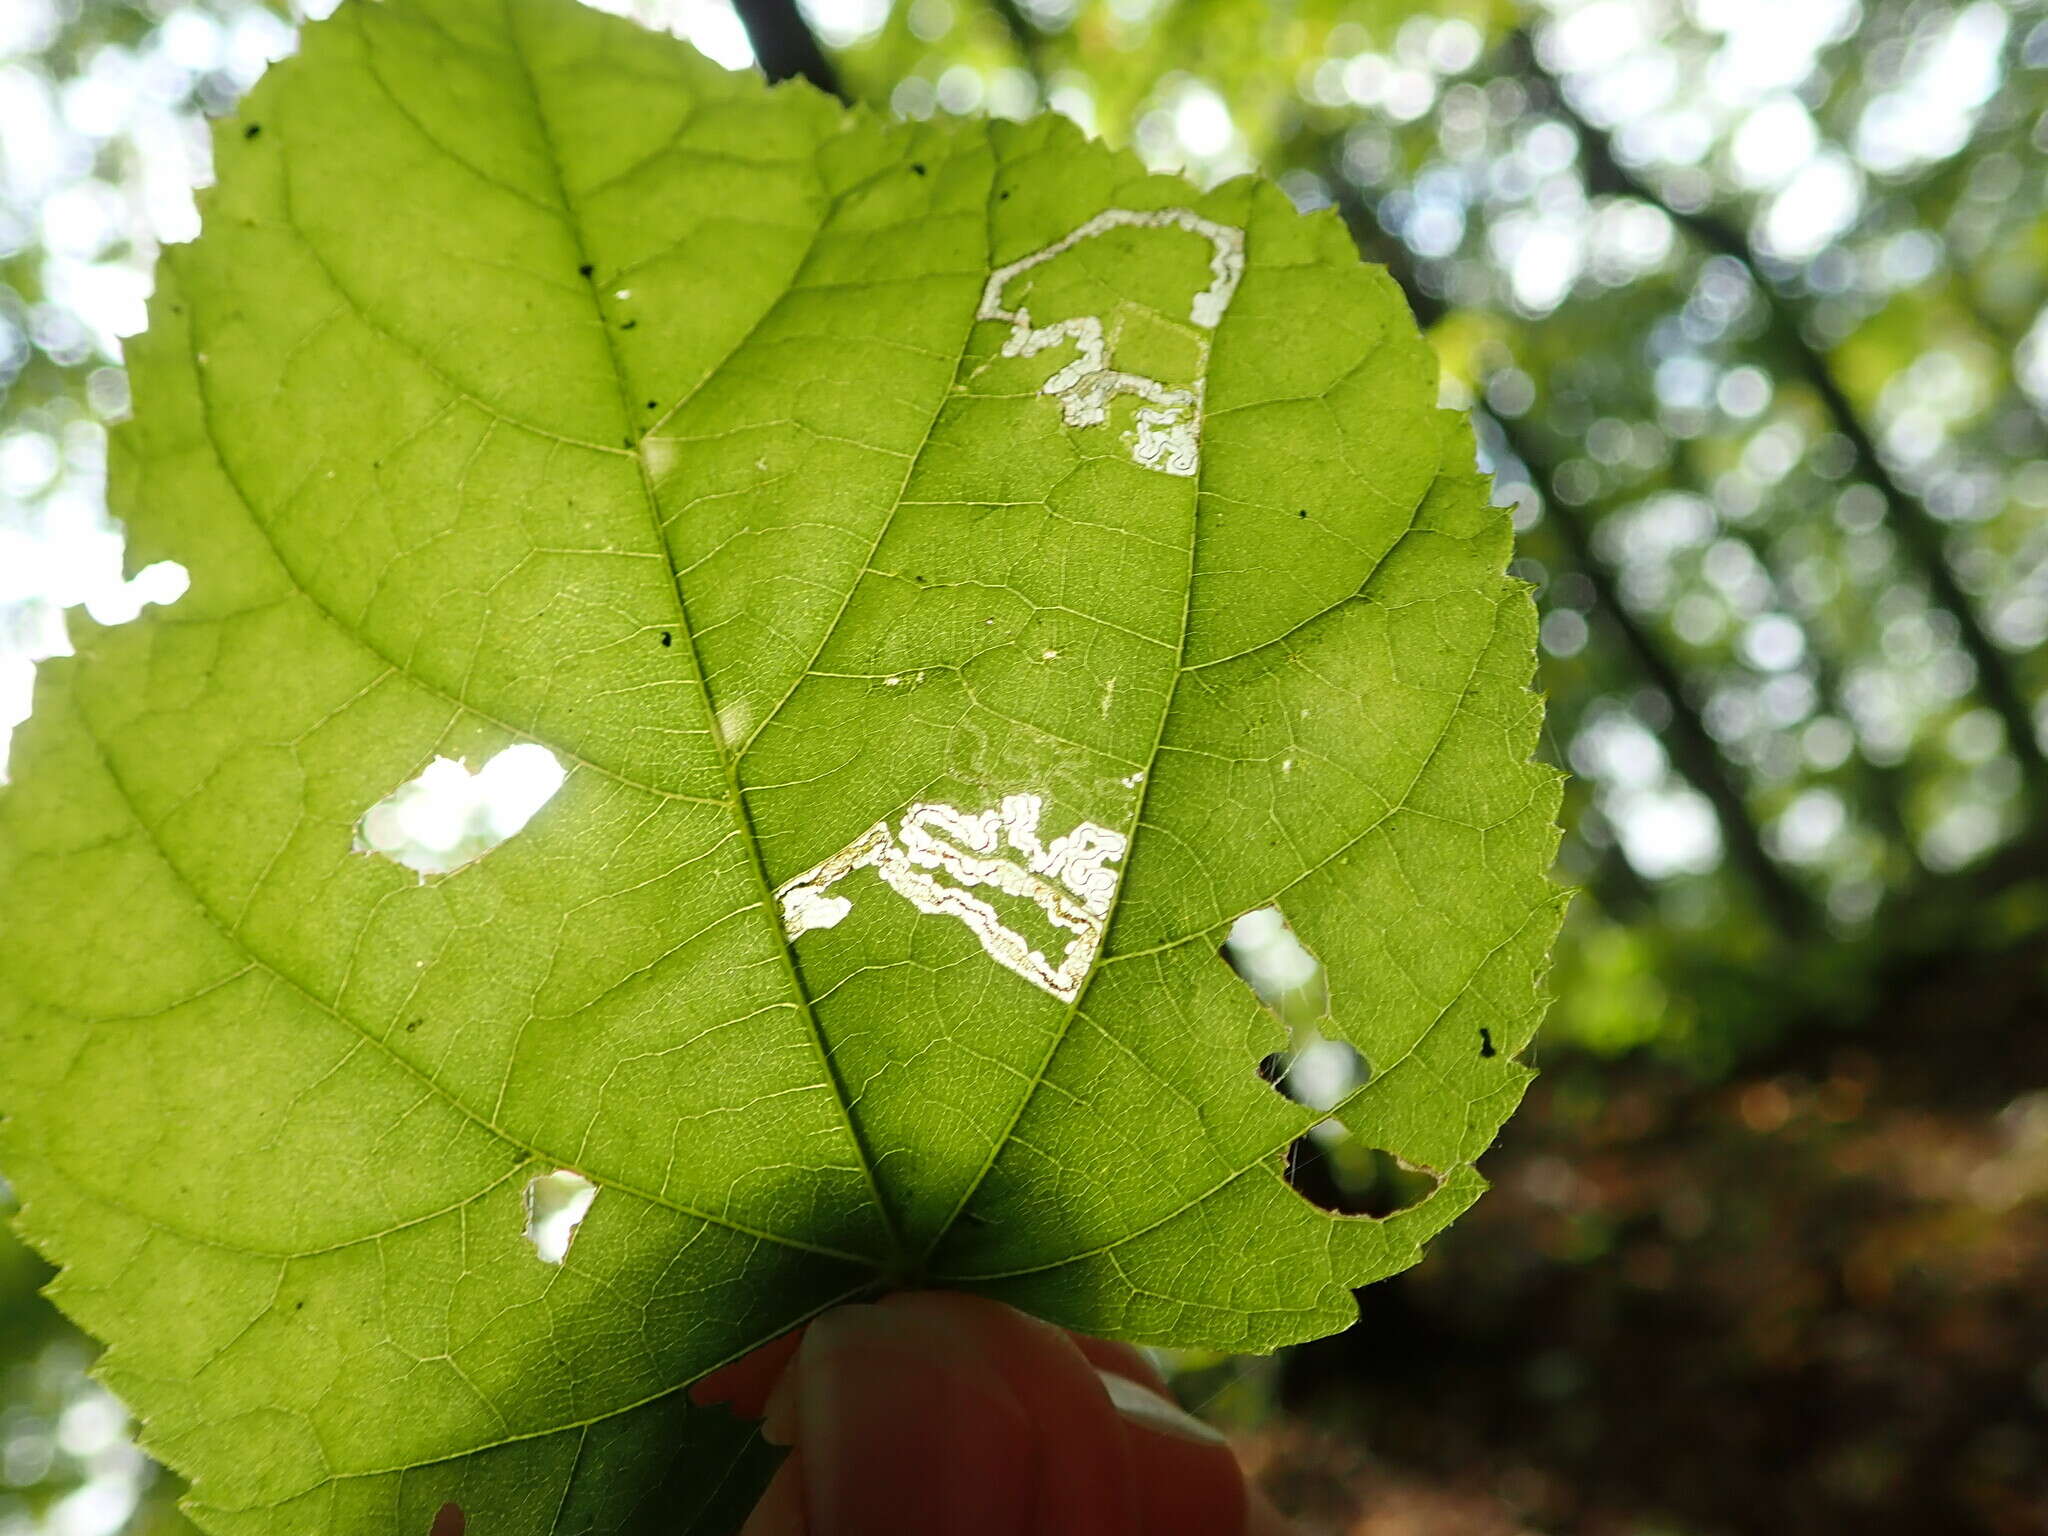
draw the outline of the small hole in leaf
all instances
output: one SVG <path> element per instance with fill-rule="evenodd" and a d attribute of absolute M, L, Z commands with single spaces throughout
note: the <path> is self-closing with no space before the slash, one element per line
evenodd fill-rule
<path fill-rule="evenodd" d="M 251 123 L 244 128 L 244 140 L 252 140 L 258 137 L 262 131 L 260 124 Z"/>
<path fill-rule="evenodd" d="M 1483 1058 L 1491 1058 L 1498 1054 L 1497 1048 L 1494 1043 L 1490 1029 L 1483 1026 L 1479 1028 L 1480 1046 L 1479 1054 Z"/>
<path fill-rule="evenodd" d="M 450 873 L 485 855 L 522 829 L 559 789 L 566 774 L 551 752 L 537 744 L 523 744 L 500 751 L 473 774 L 462 762 L 442 757 L 367 811 L 357 827 L 355 850 L 379 854 L 424 875 Z"/>
<path fill-rule="evenodd" d="M 922 162 L 913 162 L 910 167 L 913 173 L 921 177 L 927 174 L 927 168 Z"/>
<path fill-rule="evenodd" d="M 673 646 L 673 636 L 671 631 L 662 631 L 660 638 L 660 644 L 665 648 Z"/>
<path fill-rule="evenodd" d="M 1223 957 L 1267 1007 L 1291 1024 L 1323 1015 L 1327 998 L 1320 962 L 1298 939 L 1278 908 L 1268 906 L 1245 914 L 1236 920 L 1222 948 Z"/>
<path fill-rule="evenodd" d="M 190 577 L 186 568 L 174 561 L 157 561 L 138 570 L 133 577 L 117 585 L 105 585 L 88 595 L 84 605 L 95 623 L 110 626 L 129 622 L 137 618 L 146 605 L 168 606 L 178 601 L 189 589 Z"/>
<path fill-rule="evenodd" d="M 593 265 L 589 263 L 584 263 L 579 265 L 578 269 L 579 275 L 587 278 L 592 276 L 594 269 Z"/>
<path fill-rule="evenodd" d="M 1422 1203 L 1442 1184 L 1441 1175 L 1370 1145 L 1333 1120 L 1325 1120 L 1293 1144 L 1288 1153 L 1288 1182 L 1304 1197 L 1322 1209 L 1336 1214 L 1384 1219 Z"/>
<path fill-rule="evenodd" d="M 553 1265 L 562 1264 L 580 1226 L 594 1202 L 598 1189 L 590 1180 L 571 1170 L 564 1169 L 532 1179 L 525 1190 L 526 1225 L 523 1233 L 543 1262 Z"/>
<path fill-rule="evenodd" d="M 1289 1096 L 1311 1109 L 1331 1110 L 1369 1079 L 1371 1069 L 1362 1054 L 1348 1042 L 1324 1037 L 1309 1025 L 1297 1030 L 1294 1047 L 1283 1068 L 1282 1079 Z"/>

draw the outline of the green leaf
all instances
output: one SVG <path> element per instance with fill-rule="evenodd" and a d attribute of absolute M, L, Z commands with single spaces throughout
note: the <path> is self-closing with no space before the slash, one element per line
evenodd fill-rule
<path fill-rule="evenodd" d="M 677 44 L 556 0 L 395 0 L 344 6 L 222 126 L 202 239 L 166 254 L 113 455 L 133 560 L 186 563 L 189 596 L 46 667 L 0 816 L 0 1154 L 68 1311 L 110 1345 L 103 1367 L 215 1532 L 423 1532 L 449 1499 L 490 1534 L 728 1526 L 760 1476 L 760 1446 L 682 1389 L 830 1304 L 904 1282 L 976 1289 L 1080 1329 L 1152 1342 L 1265 1351 L 1351 1322 L 1352 1288 L 1403 1266 L 1481 1187 L 1471 1168 L 1522 1091 L 1553 892 L 1555 775 L 1533 765 L 1532 605 L 1502 573 L 1510 539 L 1395 288 L 1355 260 L 1342 227 L 1247 179 L 1202 193 L 1086 143 L 1060 121 L 902 126 L 719 71 Z M 1378 1222 L 1320 1212 L 1284 1184 L 1282 1153 L 1317 1118 L 1256 1075 L 1285 1032 L 1218 954 L 1233 919 L 1275 903 L 1327 971 L 1327 1034 L 1362 1051 L 1373 1076 L 1335 1112 L 1366 1143 L 1441 1175 L 1427 1200 Z M 547 748 L 567 779 L 530 823 L 411 869 L 393 857 L 405 785 L 440 756 L 477 763 L 510 746 Z M 587 1183 L 595 1193 L 558 1264 L 527 1233 Z"/>

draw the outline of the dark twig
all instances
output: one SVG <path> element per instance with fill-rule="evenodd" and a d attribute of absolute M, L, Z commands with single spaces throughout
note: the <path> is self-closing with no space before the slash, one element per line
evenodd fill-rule
<path fill-rule="evenodd" d="M 1615 573 L 1595 547 L 1590 530 L 1576 509 L 1555 495 L 1552 468 L 1513 422 L 1489 415 L 1509 452 L 1521 462 L 1545 495 L 1545 519 L 1594 593 L 1595 616 L 1605 621 L 1650 684 L 1667 700 L 1672 716 L 1661 736 L 1675 769 L 1710 803 L 1731 861 L 1743 872 L 1785 938 L 1807 934 L 1816 926 L 1812 901 L 1766 850 L 1735 772 L 1708 731 L 1679 669 L 1655 635 L 1623 602 Z"/>
<path fill-rule="evenodd" d="M 1400 239 L 1384 230 L 1354 183 L 1344 172 L 1339 157 L 1334 157 L 1325 178 L 1337 213 L 1343 220 L 1364 260 L 1384 266 L 1407 300 L 1419 328 L 1426 331 L 1444 316 L 1446 305 L 1423 286 L 1411 252 Z"/>
<path fill-rule="evenodd" d="M 1001 22 L 1026 72 L 1030 75 L 1041 101 L 1045 95 L 1044 36 L 1025 13 L 1016 0 L 990 0 L 990 8 Z"/>
<path fill-rule="evenodd" d="M 2004 724 L 2008 742 L 2036 806 L 2048 805 L 2048 761 L 2038 741 L 2031 707 L 2007 653 L 1993 641 L 1945 554 L 1943 529 L 1922 498 L 1904 485 L 1888 466 L 1859 413 L 1840 386 L 1825 356 L 1810 342 L 1790 302 L 1768 278 L 1752 245 L 1738 227 L 1711 211 L 1678 207 L 1616 156 L 1610 135 L 1584 118 L 1570 102 L 1559 79 L 1542 65 L 1524 36 L 1525 76 L 1546 103 L 1579 137 L 1588 190 L 1626 195 L 1660 209 L 1704 249 L 1734 260 L 1747 271 L 1770 316 L 1773 337 L 1783 345 L 1794 371 L 1817 395 L 1837 431 L 1852 445 L 1854 472 L 1884 496 L 1898 544 L 1927 587 L 1932 600 L 1953 618 L 1961 645 L 1976 667 L 1979 690 Z"/>
<path fill-rule="evenodd" d="M 733 0 L 762 71 L 771 82 L 799 77 L 840 100 L 848 100 L 836 71 L 793 0 Z"/>
<path fill-rule="evenodd" d="M 1547 517 L 1570 558 L 1592 586 L 1597 613 L 1604 618 L 1641 673 L 1668 701 L 1673 719 L 1664 737 L 1674 768 L 1710 803 L 1731 859 L 1744 873 L 1786 936 L 1811 932 L 1816 919 L 1810 900 L 1763 847 L 1760 832 L 1750 814 L 1737 772 L 1708 732 L 1678 668 L 1655 635 L 1623 605 L 1614 572 L 1594 548 L 1590 532 L 1576 510 L 1555 494 L 1552 468 L 1510 421 L 1489 415 L 1509 451 L 1520 460 L 1544 496 Z M 1444 314 L 1445 305 L 1420 284 L 1408 247 L 1383 229 L 1340 168 L 1330 179 L 1337 209 L 1366 259 L 1381 262 L 1402 289 L 1419 324 L 1426 327 Z"/>

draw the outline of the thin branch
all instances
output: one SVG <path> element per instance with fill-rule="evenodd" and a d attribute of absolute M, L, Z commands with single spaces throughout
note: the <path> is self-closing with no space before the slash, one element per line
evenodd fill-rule
<path fill-rule="evenodd" d="M 1489 414 L 1510 452 L 1520 460 L 1543 493 L 1548 518 L 1571 559 L 1593 588 L 1596 607 L 1643 675 L 1668 700 L 1673 719 L 1664 737 L 1675 770 L 1710 803 L 1731 859 L 1741 870 L 1785 935 L 1809 933 L 1816 925 L 1812 902 L 1764 848 L 1735 769 L 1708 732 L 1678 668 L 1654 634 L 1623 605 L 1614 573 L 1597 551 L 1582 518 L 1555 493 L 1551 467 L 1508 421 Z M 1446 312 L 1444 303 L 1421 286 L 1407 246 L 1382 230 L 1354 186 L 1340 172 L 1331 178 L 1336 206 L 1366 259 L 1380 261 L 1402 289 L 1418 321 L 1425 329 Z"/>
<path fill-rule="evenodd" d="M 1001 22 L 1026 72 L 1030 75 L 1041 101 L 1045 98 L 1046 71 L 1044 65 L 1044 36 L 1026 15 L 1016 0 L 990 0 L 990 8 Z"/>
<path fill-rule="evenodd" d="M 834 68 L 794 0 L 733 0 L 758 62 L 770 83 L 799 77 L 842 101 L 849 100 Z"/>
<path fill-rule="evenodd" d="M 1731 861 L 1741 870 L 1786 938 L 1810 933 L 1816 925 L 1813 903 L 1764 847 L 1736 772 L 1710 734 L 1679 670 L 1658 639 L 1623 602 L 1615 573 L 1595 547 L 1590 530 L 1574 508 L 1554 494 L 1552 468 L 1510 420 L 1489 415 L 1507 448 L 1545 492 L 1545 518 L 1594 592 L 1595 612 L 1610 627 L 1648 681 L 1668 702 L 1672 716 L 1661 736 L 1675 769 L 1710 803 Z"/>
<path fill-rule="evenodd" d="M 1448 306 L 1423 286 L 1410 249 L 1400 239 L 1385 231 L 1351 179 L 1344 172 L 1339 157 L 1334 157 L 1326 177 L 1335 210 L 1344 221 L 1362 258 L 1385 267 L 1406 298 L 1419 328 L 1426 332 L 1443 317 Z"/>
<path fill-rule="evenodd" d="M 1852 751 L 1853 773 L 1878 830 L 1886 836 L 1915 875 L 1926 873 L 1906 819 L 1907 775 L 1899 764 L 1877 762 L 1859 746 Z M 1808 635 L 1817 641 L 1821 614 L 1810 604 L 1799 600 L 1780 572 L 1777 550 L 1745 530 L 1731 527 L 1727 532 L 1749 548 L 1764 571 L 1771 588 L 1773 605 L 1796 613 Z M 1841 665 L 1816 642 L 1809 648 L 1815 691 L 1822 707 L 1837 717 L 1854 717 L 1847 703 L 1847 688 Z"/>
<path fill-rule="evenodd" d="M 1657 912 L 1658 899 L 1649 882 L 1629 859 L 1617 835 L 1610 829 L 1606 845 L 1598 849 L 1596 861 L 1586 884 L 1593 901 L 1609 919 L 1622 923 L 1633 923 Z"/>
<path fill-rule="evenodd" d="M 1768 278 L 1753 247 L 1741 229 L 1710 210 L 1680 209 L 1616 156 L 1610 134 L 1588 121 L 1570 102 L 1559 79 L 1542 65 L 1524 36 L 1525 75 L 1549 106 L 1579 136 L 1588 191 L 1624 194 L 1659 209 L 1703 248 L 1736 261 L 1747 271 L 1770 316 L 1773 334 L 1784 346 L 1795 371 L 1817 395 L 1835 428 L 1852 446 L 1856 474 L 1883 495 L 1898 544 L 1927 587 L 1933 601 L 1953 618 L 1961 645 L 1976 667 L 1979 690 L 2004 724 L 2008 741 L 2036 807 L 2048 805 L 2048 764 L 2037 735 L 2030 703 L 2016 676 L 2011 657 L 1993 641 L 1947 558 L 1942 526 L 1921 497 L 1904 485 L 1888 466 L 1856 408 L 1841 387 L 1824 355 L 1810 342 L 1790 301 Z"/>

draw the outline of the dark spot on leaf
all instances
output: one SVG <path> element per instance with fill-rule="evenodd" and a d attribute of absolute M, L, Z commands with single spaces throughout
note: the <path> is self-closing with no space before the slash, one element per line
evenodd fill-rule
<path fill-rule="evenodd" d="M 1300 509 L 1297 514 L 1298 517 L 1305 519 L 1310 515 L 1307 509 Z"/>
<path fill-rule="evenodd" d="M 584 263 L 578 266 L 579 275 L 588 278 L 593 274 L 594 268 L 592 264 L 588 263 Z"/>
<path fill-rule="evenodd" d="M 1006 189 L 999 193 L 999 200 L 1008 200 L 1012 195 L 1010 190 Z"/>
<path fill-rule="evenodd" d="M 1493 1042 L 1489 1028 L 1481 1027 L 1479 1031 L 1481 1042 L 1480 1054 L 1482 1058 L 1491 1058 L 1497 1054 L 1497 1050 Z"/>
<path fill-rule="evenodd" d="M 415 1019 L 406 1024 L 406 1031 L 409 1033 L 416 1031 L 423 1023 L 424 1019 Z"/>
<path fill-rule="evenodd" d="M 295 1303 L 294 1311 L 299 1311 L 303 1310 L 306 1304 L 304 1300 L 302 1299 Z"/>
<path fill-rule="evenodd" d="M 658 401 L 650 400 L 645 403 L 648 410 L 654 410 L 658 409 Z"/>
<path fill-rule="evenodd" d="M 910 167 L 913 173 L 921 177 L 927 174 L 926 166 L 920 162 L 913 162 Z"/>
<path fill-rule="evenodd" d="M 244 128 L 244 140 L 253 140 L 261 134 L 261 125 L 252 123 Z"/>
<path fill-rule="evenodd" d="M 466 1520 L 464 1512 L 460 1505 L 451 1501 L 443 1504 L 435 1516 L 427 1536 L 465 1536 Z"/>
<path fill-rule="evenodd" d="M 668 647 L 672 646 L 673 640 L 672 632 L 665 631 L 661 633 L 660 642 L 663 647 Z"/>
<path fill-rule="evenodd" d="M 624 321 L 621 327 L 622 330 L 629 330 L 634 329 L 637 325 L 637 319 Z"/>

